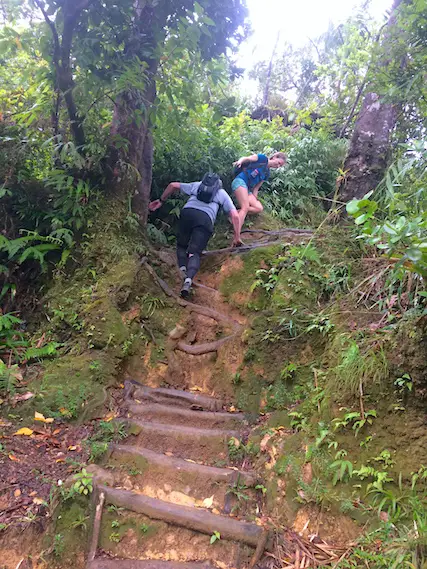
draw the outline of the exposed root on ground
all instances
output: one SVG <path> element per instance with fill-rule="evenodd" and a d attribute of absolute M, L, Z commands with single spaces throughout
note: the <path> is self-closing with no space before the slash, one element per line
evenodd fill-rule
<path fill-rule="evenodd" d="M 216 341 L 203 344 L 190 345 L 183 342 L 178 342 L 176 349 L 191 355 L 201 355 L 217 351 L 224 343 L 234 338 L 236 334 L 232 334 Z"/>
<path fill-rule="evenodd" d="M 221 254 L 240 254 L 259 248 L 263 247 L 267 247 L 275 245 L 282 245 L 285 243 L 281 240 L 271 240 L 273 241 L 255 242 L 249 245 L 243 245 L 239 247 L 229 247 L 220 249 L 204 251 L 203 254 L 205 256 L 209 256 Z"/>
<path fill-rule="evenodd" d="M 283 228 L 285 229 L 274 230 L 252 229 L 246 229 L 241 231 L 241 233 L 257 233 L 267 235 L 273 235 L 271 236 L 280 235 L 292 234 L 301 235 L 311 235 L 315 232 L 309 229 L 305 229 Z"/>
<path fill-rule="evenodd" d="M 241 325 L 233 319 L 226 315 L 218 312 L 210 308 L 189 302 L 179 297 L 179 295 L 160 277 L 149 263 L 145 257 L 140 262 L 145 265 L 149 273 L 168 297 L 175 299 L 178 304 L 192 312 L 211 318 L 216 321 L 225 323 L 237 330 L 241 329 Z M 216 350 L 207 350 L 211 352 Z M 205 354 L 209 352 L 201 352 Z"/>

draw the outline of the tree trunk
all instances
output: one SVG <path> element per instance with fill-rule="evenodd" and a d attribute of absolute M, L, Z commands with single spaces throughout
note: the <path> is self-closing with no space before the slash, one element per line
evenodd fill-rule
<path fill-rule="evenodd" d="M 151 131 L 152 125 L 152 111 L 157 96 L 155 78 L 159 62 L 155 55 L 155 50 L 159 37 L 158 30 L 162 28 L 155 19 L 155 11 L 153 7 L 145 5 L 144 0 L 138 0 L 135 6 L 134 33 L 126 48 L 126 56 L 130 61 L 141 60 L 146 67 L 141 67 L 141 74 L 145 81 L 144 89 L 131 87 L 119 95 L 115 103 L 115 108 L 111 133 L 111 144 L 108 158 L 107 173 L 110 179 L 113 193 L 125 196 L 131 195 L 134 211 L 138 214 L 142 226 L 146 224 L 148 213 L 148 206 L 151 188 L 153 155 L 153 143 Z M 152 56 L 146 54 L 152 51 Z"/>
<path fill-rule="evenodd" d="M 55 84 L 55 90 L 58 87 L 64 98 L 70 121 L 70 129 L 74 139 L 75 145 L 80 153 L 85 144 L 85 136 L 83 126 L 83 118 L 79 115 L 73 96 L 74 83 L 71 59 L 71 53 L 74 30 L 81 12 L 89 6 L 90 0 L 80 0 L 80 2 L 73 2 L 73 0 L 69 0 L 63 4 L 62 9 L 57 15 L 57 20 L 62 21 L 62 35 L 61 39 L 56 24 L 49 17 L 42 4 L 39 0 L 34 0 L 36 4 L 41 11 L 47 24 L 51 29 L 53 41 L 53 56 L 52 58 L 56 73 Z M 59 111 L 60 98 L 59 95 L 57 101 L 58 107 L 52 112 L 58 115 Z M 57 131 L 57 125 L 53 122 L 54 131 Z"/>
<path fill-rule="evenodd" d="M 347 202 L 354 198 L 359 199 L 370 191 L 375 189 L 384 176 L 390 158 L 391 136 L 397 121 L 397 109 L 396 105 L 384 101 L 379 94 L 371 91 L 365 95 L 362 106 L 356 121 L 347 156 L 344 165 L 344 171 L 348 173 L 343 178 L 339 188 L 340 201 Z M 382 44 L 384 49 L 384 58 L 380 65 L 386 67 L 390 62 L 387 52 L 387 45 L 390 40 L 390 32 L 385 34 Z M 390 18 L 386 26 L 389 30 L 396 23 L 397 9 L 402 0 L 395 0 Z"/>
<path fill-rule="evenodd" d="M 359 199 L 377 186 L 383 177 L 388 164 L 390 150 L 391 134 L 395 126 L 397 115 L 395 106 L 389 103 L 384 103 L 377 93 L 368 93 L 365 97 L 362 107 L 356 122 L 348 154 L 344 164 L 344 170 L 347 174 L 340 188 L 340 200 L 346 202 L 354 198 Z"/>
<path fill-rule="evenodd" d="M 275 55 L 280 36 L 280 31 L 279 31 L 276 38 L 276 41 L 274 45 L 267 72 L 266 82 L 264 90 L 262 106 L 267 108 L 269 100 L 269 96 L 271 77 L 272 72 L 273 62 Z"/>

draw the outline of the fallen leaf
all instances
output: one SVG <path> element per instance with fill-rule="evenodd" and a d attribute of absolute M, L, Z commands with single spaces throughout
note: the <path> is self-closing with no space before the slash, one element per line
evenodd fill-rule
<path fill-rule="evenodd" d="M 14 492 L 14 496 L 17 498 L 21 496 L 21 491 L 18 487 Z"/>
<path fill-rule="evenodd" d="M 15 432 L 14 435 L 18 435 L 29 436 L 33 434 L 33 430 L 30 429 L 26 427 L 22 427 L 22 428 Z"/>
<path fill-rule="evenodd" d="M 20 462 L 20 459 L 16 457 L 16 456 L 11 453 L 8 456 L 11 461 Z"/>
<path fill-rule="evenodd" d="M 41 505 L 45 503 L 46 502 L 42 499 L 37 497 L 33 499 L 33 503 L 39 505 Z"/>
<path fill-rule="evenodd" d="M 202 392 L 203 390 L 202 388 L 196 385 L 190 387 L 190 391 L 195 391 Z"/>
<path fill-rule="evenodd" d="M 34 420 L 36 421 L 40 421 L 44 423 L 53 423 L 54 419 L 52 418 L 45 418 L 43 414 L 36 412 L 35 411 Z"/>
<path fill-rule="evenodd" d="M 59 463 L 65 462 L 65 459 L 63 458 L 59 458 L 54 462 Z"/>
<path fill-rule="evenodd" d="M 172 452 L 167 451 L 167 452 L 164 453 L 165 455 L 170 457 L 174 456 Z"/>
<path fill-rule="evenodd" d="M 232 404 L 229 408 L 229 412 L 235 412 L 236 410 L 235 406 L 233 405 Z"/>
<path fill-rule="evenodd" d="M 30 392 L 27 392 L 23 394 L 16 394 L 12 399 L 12 404 L 15 404 L 19 402 L 25 401 L 34 397 L 34 393 Z"/>
<path fill-rule="evenodd" d="M 212 510 L 213 515 L 214 514 L 219 515 L 220 513 L 220 511 L 218 509 L 214 508 Z"/>
<path fill-rule="evenodd" d="M 69 447 L 68 445 L 68 450 L 71 451 L 75 451 L 77 448 L 77 446 L 75 445 L 70 445 Z"/>
<path fill-rule="evenodd" d="M 123 383 L 119 384 L 119 386 L 121 389 L 125 389 L 123 388 L 125 387 Z"/>
<path fill-rule="evenodd" d="M 190 459 L 184 459 L 185 461 L 190 463 L 197 464 L 194 460 Z"/>
<path fill-rule="evenodd" d="M 260 449 L 263 453 L 264 452 L 270 439 L 272 438 L 270 434 L 267 433 L 263 438 L 260 444 Z"/>
<path fill-rule="evenodd" d="M 28 495 L 31 497 L 35 496 L 37 495 L 37 491 L 33 491 Z"/>
<path fill-rule="evenodd" d="M 209 509 L 212 508 L 213 505 L 214 495 L 213 495 L 209 498 L 204 499 L 202 503 L 202 507 Z"/>
<path fill-rule="evenodd" d="M 233 442 L 235 447 L 238 448 L 239 448 L 240 444 L 239 438 L 238 440 L 236 437 L 232 437 L 231 439 Z"/>
<path fill-rule="evenodd" d="M 105 422 L 109 422 L 111 421 L 118 416 L 117 413 L 112 412 L 108 412 L 103 419 Z"/>
<path fill-rule="evenodd" d="M 7 421 L 4 420 L 0 418 L 0 427 L 7 427 L 11 426 L 11 422 Z"/>

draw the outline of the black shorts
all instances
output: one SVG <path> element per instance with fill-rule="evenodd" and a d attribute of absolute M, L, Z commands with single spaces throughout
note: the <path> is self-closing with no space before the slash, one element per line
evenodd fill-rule
<path fill-rule="evenodd" d="M 213 233 L 213 224 L 208 214 L 200 210 L 192 208 L 185 208 L 181 211 L 177 241 L 178 248 L 179 247 L 185 248 L 188 253 L 191 254 L 197 253 L 201 254 L 206 247 L 209 240 Z"/>

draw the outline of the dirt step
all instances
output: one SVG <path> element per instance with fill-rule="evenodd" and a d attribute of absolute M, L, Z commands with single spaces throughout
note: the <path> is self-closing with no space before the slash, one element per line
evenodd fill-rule
<path fill-rule="evenodd" d="M 110 458 L 113 462 L 117 459 L 120 464 L 123 464 L 123 458 L 129 457 L 137 466 L 142 463 L 144 468 L 153 466 L 164 472 L 168 470 L 179 472 L 187 473 L 198 479 L 208 479 L 214 482 L 231 482 L 238 478 L 243 483 L 249 487 L 254 486 L 257 482 L 257 476 L 254 472 L 239 471 L 234 469 L 214 467 L 187 461 L 179 458 L 164 455 L 145 448 L 125 445 L 112 445 Z"/>
<path fill-rule="evenodd" d="M 239 438 L 239 433 L 235 431 L 219 429 L 205 429 L 180 425 L 168 425 L 160 423 L 146 423 L 133 418 L 124 420 L 129 426 L 129 433 L 137 437 L 137 446 L 160 452 L 170 452 L 178 457 L 201 461 L 210 464 L 218 460 L 228 460 L 228 440 L 232 437 Z"/>
<path fill-rule="evenodd" d="M 214 569 L 214 566 L 208 563 L 200 562 L 189 563 L 183 562 L 156 560 L 144 560 L 122 559 L 96 559 L 88 565 L 86 569 Z"/>
<path fill-rule="evenodd" d="M 144 400 L 162 404 L 166 404 L 195 409 L 210 411 L 221 411 L 224 406 L 224 402 L 213 397 L 197 393 L 193 393 L 182 390 L 167 388 L 152 388 L 144 386 L 137 386 L 134 381 L 133 382 L 125 382 L 126 394 L 137 400 Z"/>
<path fill-rule="evenodd" d="M 110 505 L 104 508 L 104 512 L 102 518 L 99 545 L 99 557 L 104 551 L 110 557 L 137 560 L 158 560 L 178 562 L 204 562 L 208 561 L 218 568 L 235 567 L 247 567 L 254 553 L 254 548 L 241 542 L 227 540 L 223 537 L 211 544 L 211 535 L 192 530 L 185 527 L 150 518 L 142 514 Z"/>
<path fill-rule="evenodd" d="M 167 456 L 145 449 L 140 449 L 133 447 L 120 446 L 112 451 L 108 465 L 113 468 L 114 482 L 107 485 L 125 489 L 154 498 L 181 505 L 194 506 L 203 506 L 214 509 L 215 513 L 229 514 L 237 511 L 241 517 L 249 516 L 256 511 L 257 503 L 257 494 L 254 488 L 256 479 L 253 474 L 230 469 L 210 467 Z"/>
<path fill-rule="evenodd" d="M 171 405 L 165 405 L 156 403 L 148 402 L 141 404 L 130 402 L 128 404 L 128 411 L 137 418 L 142 417 L 146 420 L 151 420 L 157 422 L 171 422 L 175 424 L 196 426 L 209 428 L 230 426 L 239 427 L 244 426 L 245 417 L 243 413 L 232 413 L 222 412 L 200 411 L 176 407 Z"/>
<path fill-rule="evenodd" d="M 238 520 L 225 516 L 217 515 L 202 509 L 178 505 L 131 492 L 99 485 L 97 489 L 105 494 L 106 503 L 145 515 L 154 520 L 159 520 L 209 535 L 218 532 L 223 539 L 241 542 L 254 547 L 265 537 L 265 529 L 255 524 Z"/>

